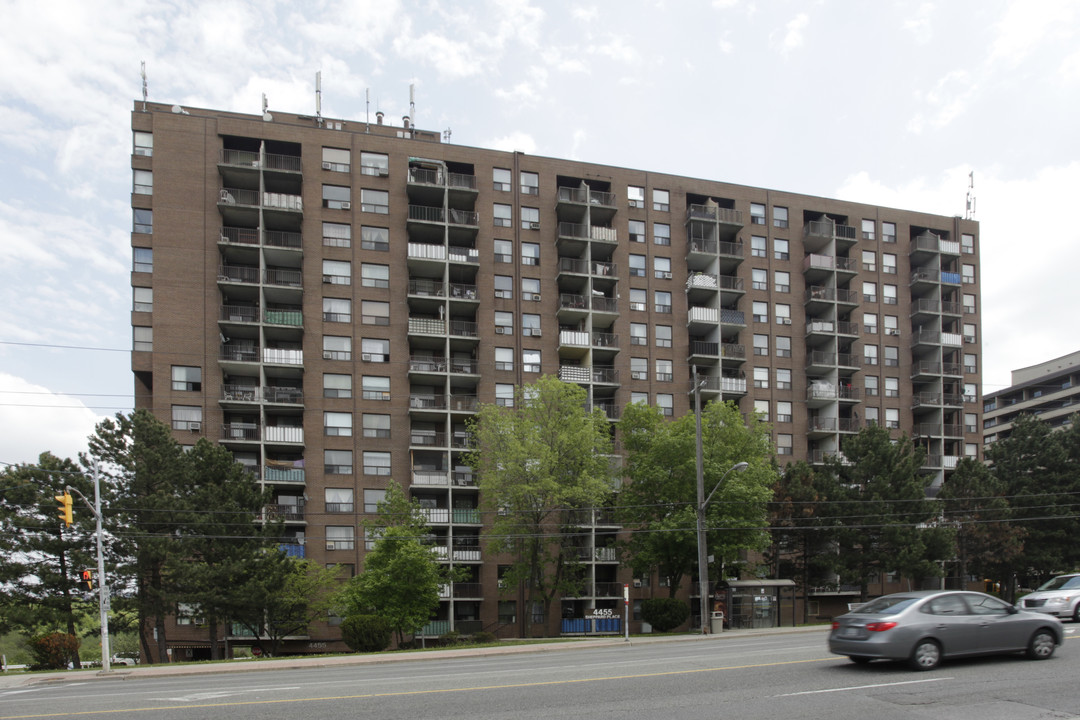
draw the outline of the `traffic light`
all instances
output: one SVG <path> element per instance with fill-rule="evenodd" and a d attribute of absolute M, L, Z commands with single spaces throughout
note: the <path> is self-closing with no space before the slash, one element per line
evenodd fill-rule
<path fill-rule="evenodd" d="M 93 590 L 93 574 L 91 570 L 88 569 L 81 572 L 81 579 L 85 584 L 88 590 Z"/>
<path fill-rule="evenodd" d="M 54 496 L 55 500 L 60 503 L 57 509 L 59 513 L 58 517 L 64 522 L 66 526 L 70 527 L 73 523 L 72 506 L 72 496 L 65 490 L 64 494 Z"/>

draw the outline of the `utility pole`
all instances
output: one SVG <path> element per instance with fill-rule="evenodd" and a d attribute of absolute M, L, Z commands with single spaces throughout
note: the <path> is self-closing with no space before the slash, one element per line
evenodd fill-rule
<path fill-rule="evenodd" d="M 73 492 L 79 496 L 95 516 L 96 522 L 97 567 L 98 577 L 99 612 L 101 636 L 102 668 L 103 673 L 111 673 L 111 656 L 109 642 L 108 620 L 109 598 L 109 591 L 105 573 L 104 560 L 100 486 L 99 471 L 96 461 L 93 468 L 94 490 L 94 504 L 92 505 L 80 491 L 69 486 L 65 487 L 68 493 Z"/>

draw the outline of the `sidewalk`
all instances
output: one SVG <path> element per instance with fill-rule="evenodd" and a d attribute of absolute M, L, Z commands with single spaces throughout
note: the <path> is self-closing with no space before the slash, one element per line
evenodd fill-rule
<path fill-rule="evenodd" d="M 110 673 L 91 669 L 33 673 L 0 673 L 0 689 L 32 686 L 46 683 L 124 680 L 152 677 L 250 672 L 436 660 L 447 658 L 566 651 L 581 649 L 667 642 L 720 642 L 757 636 L 799 633 L 826 633 L 829 625 L 733 630 L 714 635 L 689 634 L 652 636 L 646 635 L 631 636 L 629 643 L 621 636 L 520 644 L 510 640 L 488 647 L 399 652 L 340 655 L 322 655 L 276 659 L 240 660 L 203 663 L 178 663 L 137 666 L 114 666 Z"/>

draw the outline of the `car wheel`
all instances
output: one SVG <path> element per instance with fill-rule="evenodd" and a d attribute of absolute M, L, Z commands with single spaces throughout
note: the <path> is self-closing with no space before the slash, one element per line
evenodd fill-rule
<path fill-rule="evenodd" d="M 1072 621 L 1080 623 L 1080 602 L 1078 602 L 1074 609 L 1072 616 Z"/>
<path fill-rule="evenodd" d="M 1048 630 L 1044 629 L 1040 629 L 1034 633 L 1029 642 L 1027 652 L 1027 656 L 1032 659 L 1041 660 L 1050 658 L 1054 653 L 1056 646 L 1055 636 Z"/>
<path fill-rule="evenodd" d="M 871 662 L 872 658 L 866 656 L 852 655 L 853 656 L 848 656 L 850 661 L 857 664 L 867 664 Z"/>
<path fill-rule="evenodd" d="M 914 648 L 909 659 L 909 664 L 913 669 L 925 671 L 934 669 L 940 664 L 941 658 L 941 649 L 939 645 L 935 640 L 925 639 L 918 642 Z"/>

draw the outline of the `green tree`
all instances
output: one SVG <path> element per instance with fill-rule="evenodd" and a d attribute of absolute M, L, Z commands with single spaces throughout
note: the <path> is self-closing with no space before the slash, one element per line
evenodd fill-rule
<path fill-rule="evenodd" d="M 524 585 L 529 607 L 525 612 L 527 636 L 532 634 L 532 608 L 541 608 L 545 619 L 550 617 L 551 603 L 557 598 L 580 591 L 578 548 L 563 531 L 575 526 L 574 510 L 602 507 L 612 494 L 612 476 L 609 461 L 612 445 L 608 420 L 601 409 L 585 410 L 587 395 L 583 388 L 545 375 L 534 384 L 516 388 L 513 407 L 483 404 L 469 425 L 476 446 L 467 461 L 477 474 L 480 492 L 488 508 L 495 511 L 488 548 L 495 553 L 507 553 L 513 562 L 502 579 L 509 586 Z"/>
<path fill-rule="evenodd" d="M 658 569 L 669 578 L 669 593 L 673 598 L 685 575 L 693 577 L 697 567 L 696 505 L 697 501 L 696 440 L 696 419 L 693 413 L 668 422 L 657 408 L 636 402 L 627 406 L 619 423 L 620 438 L 626 455 L 626 472 L 629 482 L 619 497 L 621 521 L 633 533 L 627 547 L 627 563 L 640 575 Z M 724 403 L 708 403 L 702 412 L 703 477 L 706 495 L 723 480 L 707 506 L 707 547 L 721 569 L 738 559 L 741 550 L 765 548 L 768 542 L 766 510 L 776 472 L 772 465 L 769 427 L 755 419 L 746 425 L 735 406 Z M 744 472 L 729 472 L 740 461 L 750 465 Z"/>

